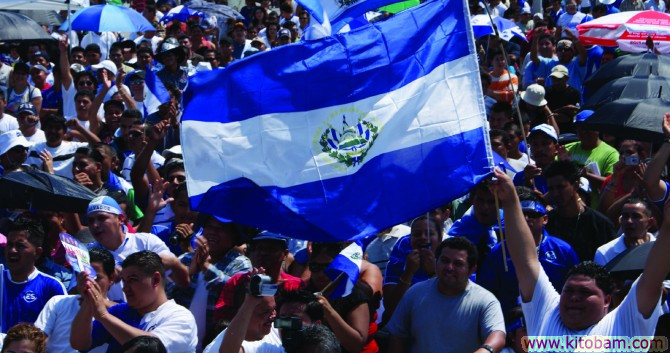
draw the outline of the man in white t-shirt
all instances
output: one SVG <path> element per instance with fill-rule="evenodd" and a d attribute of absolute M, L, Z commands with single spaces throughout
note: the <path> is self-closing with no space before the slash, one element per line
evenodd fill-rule
<path fill-rule="evenodd" d="M 15 130 L 19 128 L 18 123 L 16 118 L 8 114 L 4 113 L 4 111 L 6 104 L 5 95 L 4 91 L 0 87 L 0 134 L 11 130 Z"/>
<path fill-rule="evenodd" d="M 17 121 L 18 121 L 18 128 L 27 140 L 33 145 L 39 143 L 46 142 L 46 138 L 44 132 L 40 127 L 40 121 L 33 103 L 27 102 L 19 106 Z"/>
<path fill-rule="evenodd" d="M 558 27 L 556 33 L 561 33 L 562 38 L 566 38 L 569 36 L 562 30 L 569 30 L 573 35 L 577 36 L 577 25 L 588 21 L 590 16 L 581 12 L 577 8 L 577 0 L 566 0 L 565 6 L 566 12 L 561 15 L 558 19 L 556 26 Z"/>
<path fill-rule="evenodd" d="M 119 304 L 108 309 L 104 303 L 105 299 L 99 286 L 94 280 L 86 276 L 86 293 L 83 298 L 79 311 L 72 322 L 70 341 L 72 347 L 80 351 L 90 349 L 105 344 L 109 344 L 108 352 L 120 352 L 123 344 L 136 337 L 148 335 L 158 337 L 169 353 L 194 353 L 197 342 L 197 331 L 193 315 L 185 308 L 167 299 L 164 287 L 164 269 L 160 255 L 147 250 L 143 250 L 130 255 L 123 261 L 121 275 L 123 280 L 127 303 Z"/>
<path fill-rule="evenodd" d="M 64 140 L 66 129 L 66 122 L 64 118 L 55 114 L 50 114 L 44 121 L 44 128 L 46 140 L 45 142 L 35 144 L 31 147 L 26 164 L 42 167 L 43 161 L 39 155 L 45 150 L 49 152 L 53 161 L 53 169 L 55 174 L 71 179 L 73 178 L 72 169 L 72 163 L 74 158 L 74 154 L 77 149 L 89 145 L 85 142 L 73 142 Z"/>
<path fill-rule="evenodd" d="M 51 298 L 46 304 L 40 313 L 35 323 L 36 326 L 47 334 L 49 338 L 46 347 L 47 351 L 51 353 L 76 353 L 77 351 L 70 346 L 70 334 L 72 321 L 80 309 L 80 305 L 83 298 L 79 295 L 60 295 Z M 116 276 L 114 259 L 110 252 L 100 247 L 97 247 L 89 250 L 90 260 L 90 264 L 96 272 L 95 282 L 97 282 L 102 297 L 107 299 L 107 292 L 110 286 L 115 280 Z M 82 281 L 78 282 L 77 289 L 79 293 L 84 293 L 86 289 L 86 284 L 85 277 L 79 275 Z M 104 345 L 88 352 L 99 353 L 104 353 L 108 345 Z M 107 309 L 117 304 L 116 303 L 106 299 L 104 302 Z"/>
<path fill-rule="evenodd" d="M 633 284 L 628 294 L 618 307 L 610 312 L 609 308 L 612 300 L 613 280 L 604 268 L 592 262 L 584 262 L 576 266 L 569 272 L 564 286 L 560 295 L 553 287 L 539 262 L 535 244 L 522 212 L 519 200 L 511 179 L 497 168 L 494 175 L 498 180 L 494 188 L 504 212 L 505 218 L 505 232 L 508 236 L 508 248 L 515 267 L 522 299 L 522 307 L 527 325 L 528 335 L 531 340 L 543 336 L 562 336 L 564 342 L 575 336 L 624 336 L 628 337 L 641 336 L 649 337 L 654 335 L 656 324 L 661 313 L 660 299 L 662 282 L 670 270 L 670 258 L 666 255 L 670 249 L 670 222 L 665 222 L 661 227 L 658 239 L 649 254 L 643 273 Z M 670 207 L 666 207 L 666 217 L 670 217 Z"/>
<path fill-rule="evenodd" d="M 596 252 L 594 262 L 600 265 L 604 266 L 618 255 L 630 248 L 635 247 L 644 243 L 657 240 L 655 236 L 648 232 L 653 218 L 650 208 L 646 201 L 636 198 L 632 198 L 625 201 L 622 207 L 620 218 L 619 218 L 623 234 L 615 239 L 599 247 Z"/>
<path fill-rule="evenodd" d="M 190 284 L 190 279 L 187 268 L 172 254 L 164 242 L 154 234 L 146 233 L 126 233 L 124 225 L 126 217 L 121 208 L 115 200 L 108 196 L 101 196 L 92 200 L 88 207 L 87 214 L 89 229 L 96 242 L 92 246 L 100 245 L 112 253 L 118 266 L 130 255 L 139 251 L 148 250 L 159 255 L 165 268 L 172 271 L 171 277 L 179 287 L 188 288 Z M 118 282 L 110 288 L 109 298 L 113 300 L 123 300 Z"/>

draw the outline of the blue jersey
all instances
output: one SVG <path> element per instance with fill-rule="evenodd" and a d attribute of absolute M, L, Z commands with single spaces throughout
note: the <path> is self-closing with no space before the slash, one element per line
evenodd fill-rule
<path fill-rule="evenodd" d="M 508 248 L 506 246 L 508 272 L 504 271 L 501 243 L 497 244 L 485 260 L 483 266 L 478 270 L 477 283 L 493 293 L 499 300 L 504 313 L 508 313 L 516 304 L 519 293 L 518 281 Z M 545 230 L 543 238 L 538 247 L 538 258 L 550 281 L 557 291 L 561 291 L 568 271 L 579 262 L 577 255 L 570 245 L 565 241 L 549 235 Z"/>
<path fill-rule="evenodd" d="M 91 349 L 102 345 L 108 343 L 108 347 L 107 352 L 122 352 L 122 346 L 107 330 L 101 323 L 96 320 L 93 322 L 92 333 L 92 342 Z M 141 327 L 142 316 L 137 311 L 133 309 L 126 303 L 118 304 L 108 309 L 108 312 L 128 325 L 143 330 L 146 328 Z"/>
<path fill-rule="evenodd" d="M 42 309 L 50 298 L 57 295 L 62 295 L 66 294 L 65 287 L 58 280 L 35 269 L 26 282 L 13 282 L 8 269 L 3 272 L 5 288 L 4 293 L 2 319 L 2 332 L 6 333 L 8 329 L 20 322 L 34 323 Z"/>

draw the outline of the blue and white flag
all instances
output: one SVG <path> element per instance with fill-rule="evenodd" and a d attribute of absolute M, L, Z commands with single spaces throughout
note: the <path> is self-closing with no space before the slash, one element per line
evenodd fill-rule
<path fill-rule="evenodd" d="M 309 12 L 315 20 L 321 24 L 325 24 L 325 28 L 331 28 L 333 33 L 338 33 L 340 29 L 354 19 L 380 7 L 398 2 L 400 0 L 297 0 L 299 4 Z"/>
<path fill-rule="evenodd" d="M 350 294 L 359 276 L 363 257 L 363 251 L 361 247 L 357 242 L 353 242 L 339 253 L 324 271 L 331 281 L 337 281 L 336 286 L 329 296 L 331 299 L 344 297 Z"/>
<path fill-rule="evenodd" d="M 385 20 L 315 41 L 291 44 L 234 62 L 223 70 L 199 73 L 190 78 L 189 89 L 184 92 L 185 111 L 182 118 L 181 137 L 192 209 L 297 238 L 318 241 L 341 241 L 361 238 L 441 206 L 462 195 L 491 171 L 492 159 L 487 141 L 485 109 L 473 36 L 464 0 L 432 0 Z"/>
<path fill-rule="evenodd" d="M 145 72 L 145 90 L 144 109 L 145 117 L 158 111 L 160 105 L 169 102 L 171 98 L 168 91 L 160 79 L 156 76 L 154 71 L 147 66 Z"/>
<path fill-rule="evenodd" d="M 497 28 L 501 39 L 508 41 L 515 37 L 519 38 L 527 42 L 527 39 L 520 27 L 510 20 L 495 16 L 491 18 L 487 15 L 476 15 L 471 17 L 471 22 L 476 39 L 477 38 L 496 33 L 493 27 L 494 24 Z"/>

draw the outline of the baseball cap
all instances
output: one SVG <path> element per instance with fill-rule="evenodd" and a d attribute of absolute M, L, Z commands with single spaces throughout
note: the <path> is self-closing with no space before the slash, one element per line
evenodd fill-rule
<path fill-rule="evenodd" d="M 575 116 L 575 123 L 581 123 L 587 120 L 594 112 L 593 110 L 584 110 L 580 112 Z"/>
<path fill-rule="evenodd" d="M 111 197 L 107 196 L 100 196 L 93 199 L 89 204 L 87 210 L 87 215 L 96 212 L 104 212 L 119 215 L 124 213 L 118 203 Z"/>
<path fill-rule="evenodd" d="M 557 65 L 552 68 L 550 76 L 554 77 L 559 79 L 564 77 L 569 76 L 569 72 L 567 68 L 563 65 L 558 64 L 560 65 Z"/>
<path fill-rule="evenodd" d="M 17 109 L 17 114 L 20 114 L 26 112 L 30 113 L 32 115 L 37 115 L 37 112 L 35 107 L 32 103 L 28 102 L 25 102 L 20 104 L 18 110 Z"/>
<path fill-rule="evenodd" d="M 105 69 L 109 71 L 115 76 L 117 75 L 118 71 L 116 65 L 110 60 L 105 60 L 96 65 L 92 65 L 91 68 L 95 71 L 96 71 L 100 69 Z"/>
<path fill-rule="evenodd" d="M 257 43 L 258 44 L 265 44 L 264 40 L 263 39 L 259 37 L 256 37 L 251 40 L 251 44 Z"/>
<path fill-rule="evenodd" d="M 77 73 L 78 72 L 82 72 L 86 70 L 86 69 L 82 64 L 76 63 L 74 63 L 70 65 L 70 69 Z"/>
<path fill-rule="evenodd" d="M 13 148 L 17 146 L 22 146 L 26 148 L 30 148 L 31 146 L 30 142 L 27 141 L 23 135 L 20 130 L 11 130 L 5 133 L 0 134 L 0 155 L 3 155 Z"/>
<path fill-rule="evenodd" d="M 31 70 L 34 69 L 38 69 L 46 73 L 48 73 L 49 72 L 47 68 L 42 65 L 38 64 L 37 65 L 33 65 L 31 68 Z"/>
<path fill-rule="evenodd" d="M 280 38 L 286 36 L 290 37 L 291 34 L 289 29 L 283 28 L 278 32 L 277 37 Z"/>
<path fill-rule="evenodd" d="M 567 39 L 563 39 L 557 42 L 557 49 L 566 48 L 572 48 L 573 44 L 573 43 L 571 40 Z"/>
<path fill-rule="evenodd" d="M 269 240 L 283 241 L 286 245 L 288 238 L 280 234 L 267 231 L 262 231 L 262 232 L 252 239 L 252 241 Z"/>
<path fill-rule="evenodd" d="M 558 137 L 554 128 L 551 126 L 547 124 L 541 124 L 532 128 L 529 135 L 531 135 L 535 133 L 543 133 L 548 136 L 552 138 L 557 142 L 558 141 Z"/>
<path fill-rule="evenodd" d="M 33 59 L 38 57 L 42 57 L 46 59 L 48 62 L 49 58 L 49 57 L 47 53 L 43 51 L 36 51 L 32 56 L 31 58 Z"/>
<path fill-rule="evenodd" d="M 523 211 L 530 211 L 539 213 L 543 215 L 547 213 L 545 207 L 540 203 L 536 201 L 529 200 L 525 200 L 520 202 L 522 210 Z"/>

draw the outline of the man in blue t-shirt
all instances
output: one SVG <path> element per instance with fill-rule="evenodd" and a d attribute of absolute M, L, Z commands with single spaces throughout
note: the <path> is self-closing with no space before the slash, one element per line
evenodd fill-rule
<path fill-rule="evenodd" d="M 562 240 L 549 235 L 544 228 L 548 221 L 545 201 L 533 193 L 530 189 L 523 187 L 517 187 L 523 213 L 533 236 L 538 252 L 538 259 L 554 288 L 559 292 L 563 287 L 565 278 L 569 270 L 579 262 L 577 255 L 569 244 Z M 511 259 L 508 254 L 506 260 L 508 269 L 506 273 L 503 266 L 502 247 L 499 242 L 491 251 L 477 275 L 477 283 L 491 292 L 499 299 L 504 314 L 508 314 L 511 309 L 515 307 L 519 296 L 518 282 Z M 505 251 L 509 253 L 505 241 Z"/>
<path fill-rule="evenodd" d="M 48 300 L 53 296 L 66 294 L 66 289 L 58 280 L 37 270 L 35 264 L 43 250 L 42 246 L 45 234 L 43 228 L 39 222 L 30 219 L 20 218 L 10 226 L 7 236 L 7 244 L 5 248 L 5 258 L 8 269 L 3 272 L 5 286 L 3 295 L 2 332 L 7 332 L 11 327 L 20 322 L 33 323 Z"/>

